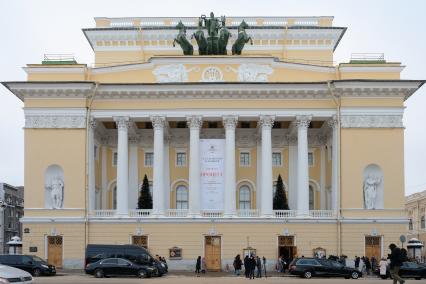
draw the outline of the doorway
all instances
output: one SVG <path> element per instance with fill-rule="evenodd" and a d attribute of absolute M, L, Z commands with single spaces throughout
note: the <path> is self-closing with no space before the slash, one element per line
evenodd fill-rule
<path fill-rule="evenodd" d="M 381 236 L 365 236 L 365 256 L 369 258 L 370 260 L 373 255 L 378 261 L 382 257 L 381 252 L 382 252 L 381 241 Z"/>
<path fill-rule="evenodd" d="M 205 256 L 206 269 L 209 271 L 220 271 L 221 269 L 221 237 L 219 236 L 206 236 L 205 239 L 205 252 L 204 256 Z"/>
<path fill-rule="evenodd" d="M 47 239 L 48 246 L 47 249 L 47 256 L 48 254 L 47 260 L 49 264 L 53 264 L 54 265 L 58 268 L 62 268 L 62 260 L 63 244 L 63 240 L 62 236 L 48 236 Z"/>
<path fill-rule="evenodd" d="M 286 263 L 286 265 L 285 269 L 288 269 L 288 266 L 297 254 L 297 248 L 294 241 L 294 236 L 279 236 L 278 239 L 278 257 L 283 257 Z"/>

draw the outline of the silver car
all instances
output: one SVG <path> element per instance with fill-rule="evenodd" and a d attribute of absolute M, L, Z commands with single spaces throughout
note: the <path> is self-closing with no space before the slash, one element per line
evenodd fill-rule
<path fill-rule="evenodd" d="M 13 267 L 2 265 L 0 265 L 0 284 L 6 284 L 10 283 L 19 284 L 28 284 L 33 283 L 32 280 L 32 275 L 27 272 Z"/>

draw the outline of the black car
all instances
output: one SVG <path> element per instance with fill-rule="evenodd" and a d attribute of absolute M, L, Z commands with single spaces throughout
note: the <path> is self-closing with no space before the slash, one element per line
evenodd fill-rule
<path fill-rule="evenodd" d="M 21 269 L 28 272 L 36 277 L 43 275 L 56 275 L 56 270 L 55 266 L 49 264 L 44 260 L 37 256 L 29 255 L 0 255 L 0 263 L 6 265 Z"/>
<path fill-rule="evenodd" d="M 413 278 L 417 280 L 419 280 L 423 278 L 426 278 L 426 266 L 420 265 L 414 262 L 403 262 L 402 266 L 400 267 L 399 274 L 402 278 Z M 380 269 L 378 268 L 375 272 L 377 275 L 384 279 L 389 278 L 391 277 L 390 273 L 390 269 L 388 265 L 386 273 L 386 276 L 381 276 L 380 273 Z"/>
<path fill-rule="evenodd" d="M 90 274 L 95 276 L 97 278 L 102 278 L 108 276 L 124 276 L 122 275 L 131 276 L 137 276 L 141 278 L 148 278 L 155 274 L 156 268 L 148 266 L 140 265 L 132 262 L 126 259 L 120 258 L 106 258 L 93 263 L 88 264 L 85 269 L 86 274 Z"/>
<path fill-rule="evenodd" d="M 292 261 L 289 267 L 289 272 L 293 275 L 297 275 L 305 278 L 309 278 L 317 276 L 322 277 L 343 277 L 347 279 L 351 278 L 353 279 L 357 279 L 362 276 L 361 272 L 353 268 L 347 267 L 339 263 L 339 262 L 327 259 L 311 258 L 297 258 Z"/>
<path fill-rule="evenodd" d="M 90 264 L 106 258 L 121 258 L 126 259 L 136 264 L 154 268 L 154 274 L 151 276 L 162 276 L 168 272 L 166 264 L 157 260 L 151 256 L 147 250 L 142 247 L 134 245 L 110 245 L 94 244 L 90 244 L 86 246 L 85 266 Z"/>

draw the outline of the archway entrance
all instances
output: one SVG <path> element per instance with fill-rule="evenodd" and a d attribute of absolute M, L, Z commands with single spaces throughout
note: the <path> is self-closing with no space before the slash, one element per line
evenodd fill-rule
<path fill-rule="evenodd" d="M 278 236 L 278 257 L 283 257 L 287 264 L 285 268 L 286 269 L 287 269 L 289 264 L 294 258 L 297 254 L 297 248 L 294 241 L 294 236 Z"/>

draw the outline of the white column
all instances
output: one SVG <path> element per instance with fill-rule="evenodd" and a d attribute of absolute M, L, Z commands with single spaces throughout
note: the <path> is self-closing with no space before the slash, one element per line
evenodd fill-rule
<path fill-rule="evenodd" d="M 331 209 L 335 211 L 338 207 L 339 179 L 338 180 L 339 162 L 339 156 L 338 158 L 339 152 L 338 147 L 339 145 L 338 140 L 339 142 L 338 133 L 338 122 L 335 116 L 332 119 L 328 121 L 328 125 L 332 128 L 332 177 L 331 200 Z"/>
<path fill-rule="evenodd" d="M 297 116 L 296 119 L 297 132 L 298 136 L 297 141 L 298 139 L 297 172 L 297 182 L 298 186 L 297 203 L 297 209 L 300 216 L 309 216 L 309 177 L 308 154 L 308 139 L 307 132 L 311 118 L 310 116 Z"/>
<path fill-rule="evenodd" d="M 164 215 L 164 203 L 165 205 L 164 196 L 164 175 L 163 177 L 164 169 L 164 137 L 165 117 L 159 116 L 152 116 L 151 119 L 154 131 L 154 150 L 153 173 L 153 215 Z"/>
<path fill-rule="evenodd" d="M 322 210 L 326 209 L 326 191 L 325 187 L 326 177 L 326 161 L 325 144 L 321 144 L 320 149 L 320 209 L 322 209 Z M 323 140 L 320 141 L 324 142 Z"/>
<path fill-rule="evenodd" d="M 289 160 L 288 164 L 289 168 L 289 190 L 288 188 L 289 197 L 288 195 L 289 205 L 290 209 L 293 210 L 297 209 L 297 137 L 296 137 L 290 136 L 292 137 L 288 137 L 289 145 Z"/>
<path fill-rule="evenodd" d="M 237 116 L 226 116 L 223 118 L 223 122 L 225 130 L 226 141 L 225 142 L 225 192 L 224 196 L 225 210 L 225 216 L 232 216 L 236 214 L 236 176 L 235 153 L 235 130 L 238 119 Z"/>
<path fill-rule="evenodd" d="M 273 209 L 272 205 L 273 201 L 273 194 L 272 171 L 272 152 L 271 131 L 274 121 L 274 116 L 260 116 L 259 122 L 261 127 L 262 145 L 262 165 L 261 188 L 261 210 L 262 216 L 268 217 L 273 215 Z"/>
<path fill-rule="evenodd" d="M 140 189 L 138 185 L 139 184 L 138 167 L 138 147 L 139 139 L 136 135 L 129 138 L 130 145 L 129 150 L 129 189 L 128 204 L 128 208 L 132 209 L 136 209 L 138 201 L 139 193 Z"/>
<path fill-rule="evenodd" d="M 130 124 L 129 121 L 129 117 L 114 117 L 118 130 L 118 144 L 117 171 L 117 215 L 128 215 L 128 129 Z"/>
<path fill-rule="evenodd" d="M 190 130 L 190 146 L 189 169 L 189 212 L 192 216 L 196 216 L 200 215 L 200 184 L 200 167 L 199 154 L 200 150 L 199 141 L 200 129 L 202 125 L 202 116 L 188 116 L 187 119 L 187 123 Z"/>
<path fill-rule="evenodd" d="M 88 188 L 89 212 L 94 211 L 96 206 L 95 175 L 95 164 L 94 141 L 94 131 L 96 127 L 97 123 L 96 122 L 92 117 L 89 122 L 88 137 Z"/>
<path fill-rule="evenodd" d="M 102 194 L 101 198 L 102 202 L 101 209 L 107 209 L 108 205 L 107 194 L 108 190 L 107 169 L 107 143 L 103 141 L 102 148 L 102 158 L 101 156 L 102 162 L 101 176 L 102 184 Z"/>
<path fill-rule="evenodd" d="M 165 204 L 165 208 L 167 211 L 170 207 L 170 174 L 169 155 L 169 148 L 170 140 L 168 136 L 166 135 L 165 139 L 164 156 L 164 185 L 163 183 L 165 198 L 164 197 Z"/>
<path fill-rule="evenodd" d="M 260 212 L 261 204 L 261 187 L 262 167 L 262 150 L 261 146 L 262 144 L 261 140 L 261 136 L 257 136 L 257 142 L 256 157 L 257 163 L 256 182 L 256 203 L 255 208 L 259 210 Z"/>

